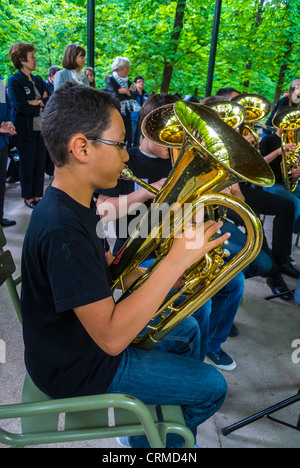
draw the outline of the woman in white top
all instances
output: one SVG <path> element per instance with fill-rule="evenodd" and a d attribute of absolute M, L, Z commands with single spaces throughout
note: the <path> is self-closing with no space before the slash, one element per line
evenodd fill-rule
<path fill-rule="evenodd" d="M 60 87 L 63 83 L 68 82 L 83 84 L 88 86 L 89 84 L 88 80 L 83 71 L 86 61 L 86 57 L 85 59 L 86 52 L 84 48 L 80 46 L 75 44 L 70 44 L 67 48 L 64 54 L 62 63 L 63 69 L 55 74 L 54 81 L 54 90 Z"/>

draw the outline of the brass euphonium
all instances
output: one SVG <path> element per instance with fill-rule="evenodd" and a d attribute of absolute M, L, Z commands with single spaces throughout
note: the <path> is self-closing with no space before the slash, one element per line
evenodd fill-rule
<path fill-rule="evenodd" d="M 281 137 L 282 156 L 281 169 L 284 186 L 290 192 L 294 192 L 298 185 L 298 179 L 293 178 L 291 170 L 295 167 L 300 166 L 300 109 L 287 109 L 275 115 L 272 122 L 275 127 L 283 130 Z M 293 142 L 296 146 L 289 151 L 286 151 L 286 144 Z"/>
<path fill-rule="evenodd" d="M 247 232 L 247 242 L 243 250 L 223 266 L 225 251 L 220 247 L 213 250 L 185 272 L 186 281 L 183 287 L 176 289 L 168 295 L 148 325 L 132 344 L 143 349 L 150 349 L 185 318 L 191 315 L 255 258 L 260 250 L 262 242 L 262 230 L 260 221 L 246 204 L 229 195 L 217 193 L 231 184 L 244 180 L 262 186 L 271 186 L 274 182 L 274 176 L 269 166 L 260 155 L 241 135 L 220 119 L 215 111 L 205 106 L 178 101 L 174 104 L 157 109 L 146 117 L 143 124 L 143 132 L 146 137 L 158 144 L 168 146 L 178 137 L 178 132 L 182 132 L 184 136 L 179 155 L 165 183 L 154 200 L 149 210 L 143 217 L 133 233 L 116 256 L 110 268 L 113 281 L 113 288 L 121 287 L 125 293 L 124 280 L 129 273 L 138 267 L 151 252 L 155 253 L 156 259 L 146 273 L 133 284 L 125 294 L 133 292 L 147 279 L 171 248 L 174 237 L 182 232 L 186 222 L 191 221 L 193 216 L 200 208 L 215 205 L 222 205 L 237 212 L 245 223 Z M 158 212 L 162 214 L 160 224 L 151 227 L 151 220 Z M 161 213 L 161 206 L 169 206 L 168 212 Z M 177 301 L 182 296 L 186 297 L 179 306 Z M 146 239 L 140 235 L 143 230 L 147 233 Z M 167 117 L 162 121 L 161 115 Z M 170 228 L 170 217 L 173 221 Z M 173 134 L 172 127 L 176 123 Z"/>
<path fill-rule="evenodd" d="M 271 109 L 271 104 L 269 100 L 262 96 L 257 94 L 246 93 L 242 93 L 232 98 L 232 101 L 240 104 L 244 107 L 246 111 L 246 115 L 244 123 L 242 130 L 243 136 L 245 136 L 250 133 L 254 138 L 254 145 L 257 150 L 259 146 L 259 138 L 254 128 L 255 123 L 261 120 L 266 117 L 269 113 Z"/>
<path fill-rule="evenodd" d="M 240 104 L 236 102 L 229 101 L 223 100 L 214 100 L 216 101 L 207 102 L 205 105 L 211 108 L 216 111 L 221 119 L 230 126 L 235 129 L 241 126 L 244 122 L 246 118 L 246 111 L 244 107 Z"/>

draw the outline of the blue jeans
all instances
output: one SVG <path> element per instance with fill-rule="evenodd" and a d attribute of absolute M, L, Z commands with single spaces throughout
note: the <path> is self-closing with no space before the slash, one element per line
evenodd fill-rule
<path fill-rule="evenodd" d="M 294 203 L 295 210 L 294 215 L 294 221 L 293 230 L 294 234 L 296 234 L 300 233 L 300 189 L 299 184 L 297 187 L 294 192 L 290 192 L 285 188 L 283 184 L 279 183 L 275 183 L 273 186 L 269 187 L 264 187 L 264 190 L 280 196 L 282 196 L 290 200 Z"/>
<path fill-rule="evenodd" d="M 239 273 L 198 310 L 192 315 L 198 322 L 201 332 L 201 350 L 205 357 L 206 351 L 217 352 L 221 350 L 221 346 L 228 338 L 235 317 L 241 302 L 244 290 L 244 284 L 245 278 L 243 273 Z M 209 318 L 208 324 L 206 320 L 207 314 Z M 202 313 L 204 309 L 205 314 Z"/>
<path fill-rule="evenodd" d="M 243 271 L 245 278 L 249 278 L 253 277 L 258 276 L 266 277 L 271 271 L 273 267 L 273 260 L 264 250 L 260 250 L 259 254 L 257 256 Z M 246 244 L 247 238 L 245 234 L 233 223 L 225 220 L 223 225 L 221 229 L 222 234 L 229 232 L 231 233 L 229 240 L 228 250 L 230 251 L 230 259 L 239 253 Z"/>
<path fill-rule="evenodd" d="M 220 351 L 222 345 L 228 337 L 236 314 L 242 299 L 244 288 L 244 282 L 245 278 L 242 272 L 237 275 L 210 299 L 197 310 L 192 316 L 197 320 L 200 330 L 200 360 L 204 361 L 207 351 L 216 352 Z M 147 268 L 153 263 L 154 259 L 147 259 L 140 266 Z M 181 296 L 173 305 L 177 306 L 185 300 L 185 296 Z"/>
<path fill-rule="evenodd" d="M 146 404 L 163 405 L 181 405 L 187 426 L 191 429 L 196 439 L 197 426 L 207 420 L 222 406 L 227 390 L 227 384 L 221 373 L 214 367 L 200 361 L 200 333 L 198 323 L 194 318 L 190 317 L 181 322 L 178 326 L 165 337 L 150 351 L 141 350 L 130 346 L 125 350 L 121 363 L 107 392 L 131 394 Z M 146 436 L 129 437 L 130 445 L 135 448 L 150 448 Z M 180 436 L 170 433 L 167 437 L 167 448 L 174 448 L 182 447 L 183 440 Z"/>

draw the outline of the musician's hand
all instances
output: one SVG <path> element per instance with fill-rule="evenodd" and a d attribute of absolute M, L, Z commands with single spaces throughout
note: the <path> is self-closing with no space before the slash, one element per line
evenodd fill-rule
<path fill-rule="evenodd" d="M 250 133 L 246 135 L 243 135 L 243 136 L 250 144 L 254 144 L 255 142 L 255 140 L 252 134 Z"/>
<path fill-rule="evenodd" d="M 295 147 L 295 143 L 287 143 L 285 146 L 285 148 L 286 152 L 287 152 L 294 148 Z M 282 151 L 281 152 L 282 154 Z"/>
<path fill-rule="evenodd" d="M 164 178 L 160 179 L 160 180 L 156 182 L 151 184 L 151 186 L 152 186 L 158 190 L 160 190 L 164 183 L 165 183 L 166 179 L 167 178 Z M 147 194 L 149 194 L 149 199 L 154 199 L 156 195 L 151 192 L 147 191 Z"/>
<path fill-rule="evenodd" d="M 292 168 L 291 170 L 292 176 L 295 180 L 296 179 L 300 178 L 300 166 L 295 167 L 297 168 Z"/>
<path fill-rule="evenodd" d="M 226 241 L 230 237 L 230 233 L 226 233 L 216 238 L 211 240 L 212 236 L 214 236 L 223 224 L 222 222 L 208 221 L 203 224 L 196 225 L 192 225 L 185 229 L 181 237 L 175 238 L 173 245 L 169 253 L 175 263 L 179 263 L 184 267 L 183 272 L 190 266 L 201 258 L 210 251 Z"/>

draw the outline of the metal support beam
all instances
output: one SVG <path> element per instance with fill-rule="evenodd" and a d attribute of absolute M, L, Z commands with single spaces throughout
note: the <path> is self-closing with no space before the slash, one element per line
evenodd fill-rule
<path fill-rule="evenodd" d="M 213 78 L 216 53 L 218 38 L 219 25 L 220 21 L 221 11 L 222 0 L 216 0 L 214 17 L 214 21 L 212 35 L 210 54 L 208 70 L 207 82 L 206 87 L 206 92 L 205 96 L 207 97 L 211 95 Z"/>
<path fill-rule="evenodd" d="M 95 47 L 94 43 L 95 27 L 95 0 L 87 0 L 87 66 L 93 67 L 94 69 L 94 51 Z"/>

